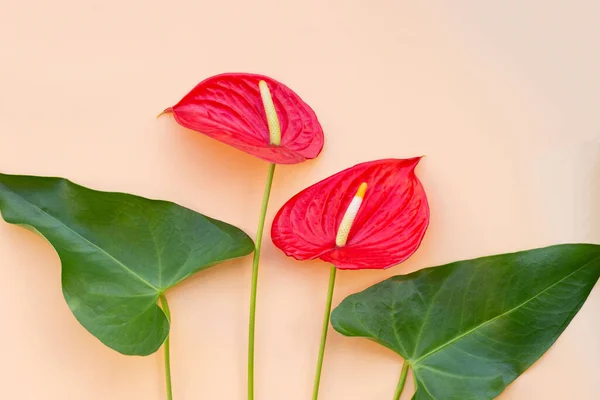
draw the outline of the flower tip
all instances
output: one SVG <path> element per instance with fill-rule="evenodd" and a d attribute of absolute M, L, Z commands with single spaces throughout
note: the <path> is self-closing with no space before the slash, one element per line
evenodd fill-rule
<path fill-rule="evenodd" d="M 261 94 L 266 91 L 266 92 L 270 92 L 267 84 L 266 81 L 262 80 L 260 80 L 259 83 L 259 88 L 261 92 Z"/>
<path fill-rule="evenodd" d="M 166 109 L 165 110 L 158 114 L 156 118 L 158 118 L 162 116 L 163 115 L 172 113 L 173 111 L 172 107 L 170 107 Z"/>
<path fill-rule="evenodd" d="M 356 197 L 363 199 L 366 192 L 368 186 L 366 182 L 363 182 L 359 187 L 357 193 L 356 192 Z"/>
<path fill-rule="evenodd" d="M 408 161 L 410 164 L 410 166 L 414 172 L 417 166 L 425 156 L 426 155 L 420 155 L 422 156 L 418 156 L 405 160 Z"/>

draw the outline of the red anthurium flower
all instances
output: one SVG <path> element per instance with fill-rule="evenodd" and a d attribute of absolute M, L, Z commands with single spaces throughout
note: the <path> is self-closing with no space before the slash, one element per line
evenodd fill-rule
<path fill-rule="evenodd" d="M 278 212 L 273 223 L 271 234 L 273 243 L 288 255 L 300 260 L 320 258 L 331 263 L 329 283 L 313 392 L 313 400 L 318 398 L 319 389 L 337 269 L 384 269 L 400 263 L 412 255 L 419 246 L 429 223 L 429 208 L 425 192 L 414 170 L 420 158 L 406 159 L 387 159 L 362 163 L 338 173 L 301 191 L 286 203 Z"/>
<path fill-rule="evenodd" d="M 230 73 L 214 76 L 201 82 L 177 104 L 165 110 L 162 114 L 171 113 L 180 125 L 199 132 L 270 162 L 257 232 L 256 245 L 253 261 L 249 319 L 248 371 L 248 400 L 254 400 L 254 344 L 257 289 L 260 254 L 265 218 L 276 164 L 293 164 L 317 157 L 322 149 L 324 141 L 323 131 L 314 112 L 299 96 L 286 86 L 275 80 L 262 75 L 239 73 Z"/>
<path fill-rule="evenodd" d="M 286 203 L 276 215 L 271 232 L 273 243 L 288 255 L 300 260 L 320 258 L 333 264 L 339 269 L 384 269 L 402 262 L 412 255 L 419 246 L 429 223 L 429 208 L 425 192 L 414 170 L 420 158 L 406 159 L 387 159 L 362 163 L 338 173 L 300 192 Z"/>
<path fill-rule="evenodd" d="M 176 121 L 184 127 L 197 131 L 269 162 L 280 164 L 293 164 L 317 157 L 323 147 L 324 139 L 322 128 L 314 112 L 299 96 L 286 86 L 271 78 L 261 75 L 242 73 L 226 73 L 209 78 L 201 82 L 178 103 L 163 112 L 173 114 Z"/>

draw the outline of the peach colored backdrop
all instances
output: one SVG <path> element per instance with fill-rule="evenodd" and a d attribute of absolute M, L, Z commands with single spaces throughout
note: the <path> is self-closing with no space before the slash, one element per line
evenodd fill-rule
<path fill-rule="evenodd" d="M 11 173 L 65 176 L 90 187 L 168 199 L 239 226 L 254 236 L 268 164 L 214 141 L 177 127 L 170 118 L 155 119 L 156 114 L 176 101 L 204 77 L 229 70 L 269 74 L 291 86 L 315 109 L 327 134 L 323 155 L 313 162 L 277 168 L 269 217 L 291 196 L 304 187 L 357 162 L 386 157 L 427 156 L 417 169 L 431 199 L 432 223 L 420 250 L 405 264 L 384 272 L 341 272 L 333 302 L 392 275 L 465 258 L 573 241 L 600 242 L 600 60 L 598 47 L 600 4 L 595 0 L 571 2 L 540 0 L 426 2 L 381 0 L 223 1 L 91 0 L 17 1 L 2 0 L 0 15 L 0 171 Z M 23 400 L 164 400 L 162 356 L 125 357 L 103 346 L 77 323 L 61 297 L 59 260 L 46 242 L 23 229 L 1 222 L 0 227 L 0 297 L 4 313 L 0 339 L 3 347 L 0 368 L 1 398 Z M 208 399 L 244 400 L 250 257 L 202 272 L 171 292 L 174 390 L 176 400 Z M 310 395 L 329 268 L 321 262 L 299 263 L 287 258 L 265 240 L 258 303 L 257 356 L 257 400 L 306 400 Z M 600 288 L 595 289 L 584 307 L 552 349 L 499 397 L 504 400 L 571 399 L 600 399 Z M 402 361 L 393 353 L 365 340 L 344 338 L 332 331 L 327 348 L 321 400 L 384 400 L 392 397 Z M 411 379 L 402 399 L 411 398 Z"/>

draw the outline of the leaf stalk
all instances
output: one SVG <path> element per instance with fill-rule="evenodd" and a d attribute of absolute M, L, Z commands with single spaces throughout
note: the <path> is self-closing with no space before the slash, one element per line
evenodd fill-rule
<path fill-rule="evenodd" d="M 323 322 L 319 352 L 313 390 L 313 400 L 317 400 L 318 398 L 323 362 L 328 332 L 330 315 L 331 313 L 332 301 L 335 283 L 337 268 L 332 265 L 330 269 L 329 285 Z"/>
<path fill-rule="evenodd" d="M 251 290 L 249 320 L 248 362 L 248 400 L 254 400 L 254 370 L 255 348 L 255 335 L 256 303 L 259 265 L 262 241 L 266 215 L 274 174 L 276 164 L 271 163 L 269 167 L 258 225 L 253 262 Z"/>
<path fill-rule="evenodd" d="M 173 400 L 172 389 L 171 369 L 170 354 L 170 326 L 169 327 L 169 333 L 164 343 L 164 352 L 165 374 L 166 386 L 167 400 Z M 171 322 L 171 314 L 167 299 L 165 294 L 161 293 L 159 296 L 163 311 L 169 322 L 169 325 Z"/>
<path fill-rule="evenodd" d="M 401 372 L 399 380 L 393 400 L 399 400 L 400 398 L 406 382 L 408 370 L 409 368 L 409 363 L 406 361 L 404 361 Z"/>

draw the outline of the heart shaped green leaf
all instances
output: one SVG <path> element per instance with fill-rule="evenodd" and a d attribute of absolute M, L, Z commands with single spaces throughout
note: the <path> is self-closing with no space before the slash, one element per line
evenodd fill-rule
<path fill-rule="evenodd" d="M 413 370 L 416 386 L 415 400 L 482 400 L 495 398 L 506 386 L 520 375 L 552 345 L 581 307 L 600 275 L 600 245 L 572 244 L 462 261 L 434 268 L 424 269 L 408 275 L 393 277 L 345 299 L 334 311 L 331 319 L 333 327 L 343 335 L 369 338 L 401 355 Z"/>
<path fill-rule="evenodd" d="M 64 179 L 0 174 L 0 211 L 7 222 L 31 227 L 49 241 L 57 251 L 62 263 L 62 282 L 64 297 L 77 320 L 91 333 L 107 346 L 127 355 L 148 355 L 158 350 L 168 335 L 170 323 L 157 303 L 160 294 L 195 273 L 222 261 L 250 254 L 254 248 L 253 241 L 241 230 L 231 225 L 207 217 L 171 202 L 152 200 L 128 194 L 96 191 L 78 185 Z"/>

